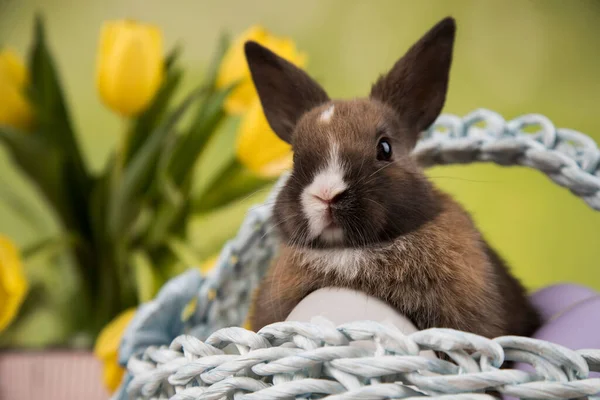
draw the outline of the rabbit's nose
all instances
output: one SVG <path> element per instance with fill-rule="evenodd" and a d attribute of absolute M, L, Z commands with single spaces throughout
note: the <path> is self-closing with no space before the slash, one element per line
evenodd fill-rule
<path fill-rule="evenodd" d="M 329 206 L 337 202 L 342 196 L 345 190 L 322 190 L 312 194 L 314 198 L 325 204 Z"/>

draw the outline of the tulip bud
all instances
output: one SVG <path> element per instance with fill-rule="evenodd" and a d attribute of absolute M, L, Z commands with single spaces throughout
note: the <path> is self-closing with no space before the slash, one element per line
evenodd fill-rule
<path fill-rule="evenodd" d="M 286 38 L 279 38 L 272 35 L 260 26 L 253 26 L 236 38 L 224 56 L 218 74 L 216 84 L 217 88 L 223 88 L 228 86 L 237 82 L 238 84 L 227 99 L 225 103 L 225 108 L 228 113 L 238 115 L 247 111 L 257 97 L 256 91 L 253 85 L 249 69 L 244 54 L 244 45 L 246 41 L 251 40 L 256 42 L 266 47 L 280 56 L 299 67 L 304 67 L 306 60 L 305 54 L 298 51 L 293 41 Z"/>
<path fill-rule="evenodd" d="M 94 354 L 103 364 L 103 380 L 107 389 L 112 393 L 117 389 L 121 382 L 125 371 L 118 363 L 118 356 L 119 346 L 124 333 L 136 312 L 135 307 L 124 311 L 104 327 L 97 339 L 94 348 Z"/>
<path fill-rule="evenodd" d="M 260 101 L 257 98 L 252 104 L 247 112 L 241 120 L 237 136 L 236 151 L 239 161 L 250 170 L 259 176 L 267 178 L 276 177 L 292 166 L 292 155 L 291 146 L 279 138 L 271 128 L 263 112 Z"/>
<path fill-rule="evenodd" d="M 104 24 L 100 37 L 97 61 L 97 88 L 104 103 L 114 111 L 124 116 L 134 116 L 145 110 L 154 97 L 161 84 L 164 73 L 163 46 L 162 32 L 156 27 L 126 20 L 108 22 Z"/>
<path fill-rule="evenodd" d="M 8 238 L 0 235 L 0 332 L 8 326 L 16 316 L 26 294 L 28 286 L 25 276 L 18 249 Z"/>
<path fill-rule="evenodd" d="M 27 130 L 31 126 L 33 119 L 33 112 L 31 107 L 25 94 L 29 79 L 27 70 L 21 59 L 12 50 L 2 50 L 0 53 L 0 125 L 6 125 L 23 130 Z"/>

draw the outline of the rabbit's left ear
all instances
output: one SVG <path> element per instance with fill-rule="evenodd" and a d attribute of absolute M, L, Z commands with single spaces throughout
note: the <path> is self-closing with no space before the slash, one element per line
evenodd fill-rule
<path fill-rule="evenodd" d="M 262 105 L 263 110 L 267 120 L 274 132 L 283 140 L 290 143 L 295 126 L 302 115 L 313 108 L 329 101 L 328 95 L 307 73 L 256 42 L 248 41 L 245 45 L 245 53 L 249 68 Z"/>
<path fill-rule="evenodd" d="M 448 17 L 437 24 L 416 43 L 407 52 L 392 68 L 387 74 L 383 76 L 373 85 L 370 96 L 387 104 L 394 109 L 402 120 L 407 122 L 416 142 L 418 134 L 430 126 L 440 114 L 445 101 L 449 77 L 456 26 L 453 18 Z"/>

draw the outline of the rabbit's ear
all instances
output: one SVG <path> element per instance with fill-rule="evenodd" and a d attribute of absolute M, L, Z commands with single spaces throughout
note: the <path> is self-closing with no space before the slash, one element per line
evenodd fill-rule
<path fill-rule="evenodd" d="M 250 41 L 245 43 L 245 53 L 249 68 L 266 117 L 271 127 L 282 140 L 290 143 L 293 130 L 297 122 L 303 114 L 313 108 L 329 101 L 328 95 L 319 85 L 302 70 L 256 42 Z"/>
<path fill-rule="evenodd" d="M 412 139 L 416 142 L 419 133 L 427 128 L 435 121 L 442 109 L 445 101 L 449 77 L 456 26 L 454 19 L 449 17 L 443 20 L 436 25 L 408 50 L 406 54 L 397 62 L 387 74 L 383 76 L 373 85 L 370 96 L 387 104 L 394 109 L 402 120 L 406 122 L 414 135 Z"/>

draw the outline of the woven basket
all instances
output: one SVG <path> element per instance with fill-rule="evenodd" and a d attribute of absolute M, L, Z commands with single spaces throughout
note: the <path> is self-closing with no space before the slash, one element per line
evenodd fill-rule
<path fill-rule="evenodd" d="M 405 336 L 398 329 L 373 322 L 359 321 L 338 327 L 292 322 L 272 324 L 255 333 L 239 327 L 246 319 L 253 289 L 257 286 L 278 249 L 278 241 L 271 227 L 271 199 L 250 210 L 235 239 L 226 244 L 211 276 L 203 277 L 195 268 L 169 281 L 153 301 L 141 306 L 129 327 L 120 347 L 120 361 L 129 370 L 115 399 L 133 398 L 208 399 L 285 399 L 294 398 L 367 399 L 409 398 L 425 396 L 441 399 L 491 399 L 490 392 L 521 398 L 569 399 L 600 394 L 600 378 L 589 378 L 590 371 L 600 371 L 600 349 L 573 351 L 553 343 L 522 337 L 504 337 L 491 340 L 464 332 L 445 329 L 432 329 Z M 521 165 L 537 169 L 584 200 L 593 209 L 600 210 L 600 152 L 592 139 L 569 129 L 557 129 L 545 116 L 529 114 L 508 122 L 492 111 L 478 110 L 462 118 L 443 114 L 423 136 L 413 153 L 424 167 L 438 164 L 492 162 L 502 165 Z M 422 349 L 446 352 L 454 362 L 425 359 L 418 354 Z M 499 368 L 506 359 L 533 365 L 530 371 Z M 353 342 L 367 340 L 374 344 L 370 350 L 353 346 Z M 536 133 L 527 133 L 533 127 L 538 128 Z"/>

